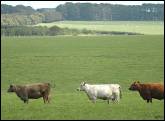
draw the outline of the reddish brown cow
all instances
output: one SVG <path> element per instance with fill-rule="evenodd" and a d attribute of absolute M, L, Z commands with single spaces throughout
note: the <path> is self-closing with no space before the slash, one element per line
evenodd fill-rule
<path fill-rule="evenodd" d="M 158 83 L 150 83 L 142 84 L 138 81 L 136 81 L 130 86 L 129 90 L 136 91 L 138 91 L 141 97 L 145 100 L 147 100 L 147 103 L 151 102 L 152 104 L 152 98 L 154 98 L 160 100 L 164 99 L 164 84 Z"/>
<path fill-rule="evenodd" d="M 37 84 L 19 85 L 10 85 L 9 90 L 8 88 L 8 92 L 15 92 L 20 99 L 24 101 L 24 103 L 28 103 L 28 99 L 37 99 L 41 97 L 43 97 L 44 103 L 49 102 L 50 85 L 49 83 L 35 83 Z"/>

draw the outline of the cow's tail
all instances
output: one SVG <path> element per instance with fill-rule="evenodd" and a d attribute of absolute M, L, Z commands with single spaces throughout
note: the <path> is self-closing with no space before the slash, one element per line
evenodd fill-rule
<path fill-rule="evenodd" d="M 122 98 L 122 94 L 121 87 L 119 85 L 120 96 L 120 100 Z"/>

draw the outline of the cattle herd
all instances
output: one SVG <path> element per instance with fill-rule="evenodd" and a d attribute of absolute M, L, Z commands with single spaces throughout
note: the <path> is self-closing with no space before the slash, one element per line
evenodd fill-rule
<path fill-rule="evenodd" d="M 121 86 L 118 84 L 87 84 L 86 82 L 82 82 L 79 88 L 76 89 L 79 91 L 84 91 L 87 95 L 90 100 L 94 103 L 96 103 L 96 99 L 100 99 L 107 100 L 108 104 L 111 99 L 114 102 L 119 102 L 122 96 Z M 42 97 L 44 101 L 44 103 L 48 102 L 49 104 L 50 100 L 50 93 L 51 87 L 50 83 L 34 83 L 36 84 L 18 85 L 10 85 L 8 92 L 15 92 L 18 97 L 25 103 L 28 103 L 28 100 L 31 99 L 37 99 Z M 130 87 L 129 90 L 134 91 L 138 91 L 140 95 L 143 99 L 147 101 L 147 103 L 151 102 L 152 104 L 152 98 L 160 100 L 164 99 L 164 84 L 158 83 L 140 83 L 139 81 L 135 81 Z"/>

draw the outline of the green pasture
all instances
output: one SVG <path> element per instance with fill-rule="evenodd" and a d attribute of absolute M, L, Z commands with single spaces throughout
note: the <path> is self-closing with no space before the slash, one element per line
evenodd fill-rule
<path fill-rule="evenodd" d="M 55 25 L 60 27 L 63 28 L 68 27 L 66 28 L 82 29 L 92 30 L 105 31 L 112 31 L 127 32 L 131 32 L 143 34 L 150 35 L 162 35 L 164 32 L 164 22 L 162 21 L 57 21 L 59 22 L 47 23 L 42 23 L 35 25 L 38 26 L 44 26 L 51 27 Z"/>
<path fill-rule="evenodd" d="M 67 36 L 45 37 L 1 37 L 1 119 L 110 119 L 108 120 L 117 119 L 152 119 L 156 120 L 160 119 L 164 119 L 164 100 L 161 101 L 154 99 L 152 104 L 148 104 L 139 96 L 138 92 L 133 92 L 128 90 L 129 86 L 134 80 L 138 80 L 142 82 L 159 82 L 163 83 L 164 75 L 164 39 L 163 35 L 141 35 L 135 36 Z M 85 93 L 76 91 L 79 86 L 80 82 L 85 80 L 90 84 L 101 83 L 117 83 L 121 85 L 122 89 L 122 100 L 118 103 L 110 103 L 109 106 L 105 100 L 97 100 L 96 104 L 91 103 Z M 42 98 L 35 100 L 30 100 L 29 104 L 25 104 L 13 93 L 6 93 L 10 83 L 17 84 L 37 83 L 35 82 L 49 82 L 56 85 L 56 87 L 51 89 L 51 104 L 44 104 Z"/>

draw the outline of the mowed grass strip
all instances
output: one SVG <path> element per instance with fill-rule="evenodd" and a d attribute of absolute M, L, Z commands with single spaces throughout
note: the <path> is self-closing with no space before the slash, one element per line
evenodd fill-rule
<path fill-rule="evenodd" d="M 63 28 L 67 27 L 68 28 L 72 28 L 81 30 L 84 29 L 91 30 L 104 31 L 108 31 L 125 32 L 130 32 L 143 34 L 150 35 L 163 35 L 164 33 L 164 22 L 162 21 L 58 21 L 60 22 L 44 23 L 40 23 L 35 26 L 44 26 L 51 27 L 55 25 L 60 27 Z"/>
<path fill-rule="evenodd" d="M 2 37 L 1 62 L 1 75 L 2 73 L 1 82 L 1 107 L 2 119 L 164 119 L 164 101 L 153 100 L 153 104 L 148 104 L 143 100 L 141 98 L 138 93 L 129 91 L 128 89 L 133 80 L 139 80 L 143 82 L 163 82 L 164 77 L 163 66 L 164 68 L 163 49 L 163 36 L 106 36 L 66 37 L 61 36 L 53 37 Z M 76 91 L 81 81 L 86 80 L 90 83 L 119 83 L 122 87 L 123 97 L 119 103 L 119 104 L 110 103 L 109 106 L 106 101 L 98 100 L 96 104 L 92 104 L 88 99 L 85 93 Z M 38 100 L 30 100 L 28 105 L 24 104 L 15 94 L 6 93 L 10 83 L 19 84 L 34 83 L 36 82 L 49 82 L 56 85 L 56 87 L 52 89 L 51 93 L 52 97 L 50 104 L 44 104 L 42 98 Z"/>

